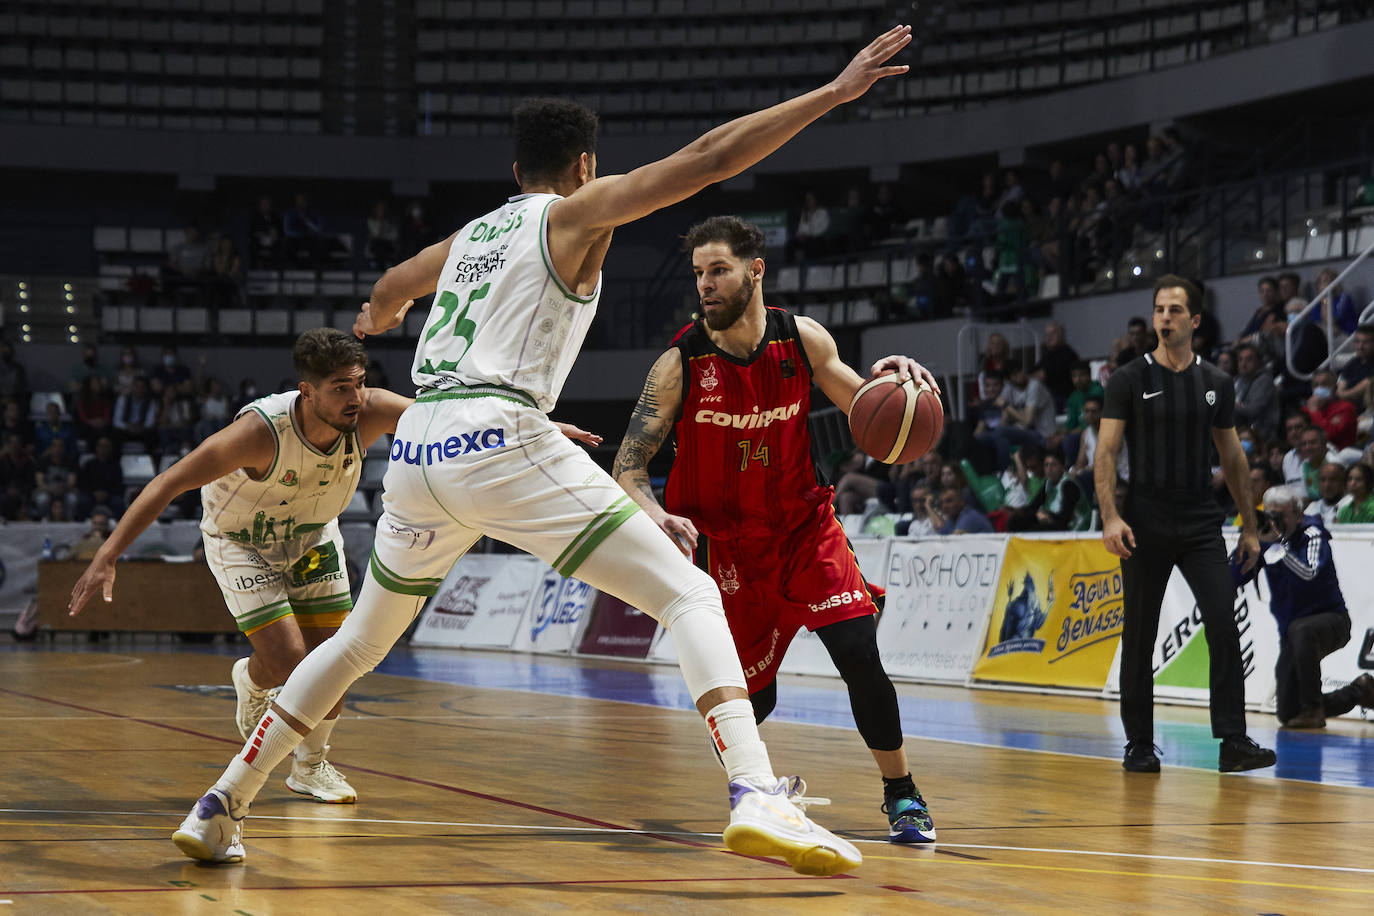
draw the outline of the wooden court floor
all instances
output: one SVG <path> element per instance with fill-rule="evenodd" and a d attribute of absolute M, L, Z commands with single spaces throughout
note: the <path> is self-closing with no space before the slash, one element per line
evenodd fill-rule
<path fill-rule="evenodd" d="M 961 702 L 986 724 L 1013 729 L 1116 714 L 1101 701 L 899 685 L 913 769 L 936 819 L 940 842 L 932 849 L 888 845 L 874 765 L 855 733 L 841 728 L 770 721 L 763 728 L 778 773 L 799 773 L 833 805 L 812 810 L 818 821 L 858 842 L 866 863 L 851 876 L 805 879 L 780 863 L 731 855 L 719 841 L 728 816 L 724 782 L 695 715 L 685 710 L 373 673 L 360 682 L 334 735 L 331 757 L 360 792 L 357 806 L 322 806 L 289 793 L 276 776 L 257 801 L 245 829 L 246 863 L 208 867 L 182 858 L 168 836 L 240 744 L 233 727 L 228 656 L 127 647 L 88 652 L 58 647 L 0 651 L 0 916 L 28 913 L 337 914 L 558 912 L 585 913 L 1197 913 L 1368 914 L 1374 906 L 1374 789 L 1167 766 L 1160 776 L 1125 775 L 1117 760 L 921 738 L 926 711 Z M 540 663 L 574 683 L 616 663 L 560 660 Z M 1332 730 L 1374 742 L 1374 725 L 1341 721 Z M 1205 723 L 1205 710 L 1159 708 L 1161 718 Z M 483 664 L 519 668 L 524 657 L 483 654 Z"/>

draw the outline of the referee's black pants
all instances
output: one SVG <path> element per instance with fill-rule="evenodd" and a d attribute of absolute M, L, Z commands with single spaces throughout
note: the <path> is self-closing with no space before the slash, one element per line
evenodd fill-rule
<path fill-rule="evenodd" d="M 1136 544 L 1131 557 L 1122 560 L 1123 599 L 1122 659 L 1120 669 L 1121 716 L 1128 742 L 1153 743 L 1153 656 L 1163 598 L 1173 566 L 1177 566 L 1189 585 L 1200 611 L 1210 656 L 1210 706 L 1213 735 L 1219 738 L 1246 733 L 1244 702 L 1244 669 L 1234 611 L 1235 591 L 1221 530 L 1225 515 L 1210 494 L 1199 494 L 1191 498 L 1168 499 L 1131 495 L 1123 517 L 1132 530 Z"/>

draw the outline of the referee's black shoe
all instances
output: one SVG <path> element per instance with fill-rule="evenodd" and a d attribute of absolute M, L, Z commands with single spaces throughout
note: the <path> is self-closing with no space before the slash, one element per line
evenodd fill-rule
<path fill-rule="evenodd" d="M 1225 737 L 1221 742 L 1218 768 L 1220 772 L 1237 772 L 1273 766 L 1276 760 L 1275 751 L 1260 746 L 1246 735 L 1242 734 Z"/>
<path fill-rule="evenodd" d="M 1160 750 L 1151 743 L 1131 741 L 1126 745 L 1122 765 L 1123 769 L 1129 772 L 1146 773 L 1160 773 L 1161 763 L 1156 751 Z"/>

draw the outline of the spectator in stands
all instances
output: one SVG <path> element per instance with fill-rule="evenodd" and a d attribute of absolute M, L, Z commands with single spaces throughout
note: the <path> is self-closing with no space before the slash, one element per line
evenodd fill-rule
<path fill-rule="evenodd" d="M 808 189 L 805 193 L 803 203 L 794 234 L 785 247 L 785 258 L 788 263 L 794 261 L 799 251 L 803 261 L 824 254 L 829 244 L 830 216 L 828 210 L 820 205 L 814 191 Z"/>
<path fill-rule="evenodd" d="M 94 558 L 96 552 L 108 537 L 112 530 L 111 522 L 113 514 L 109 506 L 97 505 L 90 510 L 90 528 L 72 546 L 72 559 L 87 562 Z"/>
<path fill-rule="evenodd" d="M 216 307 L 225 308 L 240 304 L 244 274 L 242 260 L 232 238 L 221 235 L 212 259 L 210 273 L 215 293 Z"/>
<path fill-rule="evenodd" d="M 1092 170 L 1083 180 L 1080 185 L 1080 190 L 1085 192 L 1091 189 L 1101 189 L 1104 182 L 1113 176 L 1114 170 L 1105 152 L 1099 152 L 1094 157 Z"/>
<path fill-rule="evenodd" d="M 1272 373 L 1284 407 L 1300 406 L 1310 393 L 1310 387 L 1300 374 L 1312 372 L 1327 356 L 1325 336 L 1309 322 L 1303 321 L 1296 326 L 1292 357 L 1293 367 L 1289 368 L 1287 346 L 1288 317 L 1281 311 L 1266 317 L 1260 333 L 1245 339 L 1256 344 L 1264 361 Z"/>
<path fill-rule="evenodd" d="M 1009 400 L 1012 406 L 1011 417 L 1017 426 L 1023 427 L 1034 433 L 1036 437 L 1032 443 L 1043 447 L 1056 430 L 1056 413 L 1053 397 L 1038 373 L 1028 373 L 1023 363 L 1015 359 L 1008 367 L 1007 381 L 1010 387 Z"/>
<path fill-rule="evenodd" d="M 39 519 L 49 518 L 49 510 L 54 502 L 64 503 L 67 519 L 77 517 L 78 500 L 76 459 L 67 454 L 64 444 L 61 440 L 53 439 L 46 450 L 41 453 L 35 465 L 35 485 L 32 496 L 34 516 Z"/>
<path fill-rule="evenodd" d="M 1094 492 L 1092 473 L 1104 400 L 1103 396 L 1089 395 L 1084 399 L 1083 412 L 1085 424 L 1080 441 L 1078 455 L 1072 467 L 1072 473 L 1078 478 L 1082 490 L 1091 496 Z M 1123 480 L 1129 481 L 1129 454 L 1124 442 L 1117 458 L 1117 476 Z"/>
<path fill-rule="evenodd" d="M 232 405 L 231 414 L 236 415 L 246 405 L 258 398 L 258 386 L 253 378 L 245 378 L 240 381 L 238 396 Z M 289 386 L 279 390 L 289 390 Z"/>
<path fill-rule="evenodd" d="M 879 484 L 890 479 L 891 468 L 856 449 L 838 468 L 838 480 L 835 487 L 834 503 L 838 515 L 848 515 L 863 512 L 867 500 L 878 498 Z"/>
<path fill-rule="evenodd" d="M 897 516 L 894 527 L 894 535 L 901 537 L 919 538 L 933 535 L 936 531 L 931 519 L 930 509 L 933 499 L 931 492 L 932 483 L 924 479 L 912 479 L 909 489 L 909 510 Z"/>
<path fill-rule="evenodd" d="M 1062 200 L 1053 197 L 1048 203 L 1047 212 L 1042 214 L 1035 200 L 1028 195 L 1021 199 L 1021 217 L 1026 227 L 1027 239 L 1027 261 L 1040 277 L 1058 272 L 1058 238 L 1057 221 L 1062 209 Z"/>
<path fill-rule="evenodd" d="M 1066 430 L 1071 433 L 1080 433 L 1086 424 L 1083 412 L 1083 406 L 1086 399 L 1094 396 L 1100 399 L 1104 396 L 1103 385 L 1092 379 L 1090 363 L 1083 360 L 1078 360 L 1070 365 L 1070 379 L 1073 387 L 1066 400 Z M 1074 450 L 1065 454 L 1077 454 Z"/>
<path fill-rule="evenodd" d="M 1322 369 L 1313 374 L 1312 381 L 1312 394 L 1303 408 L 1312 423 L 1322 429 L 1331 445 L 1338 450 L 1353 447 L 1357 436 L 1357 412 L 1355 406 L 1348 401 L 1335 397 L 1336 375 L 1328 369 Z"/>
<path fill-rule="evenodd" d="M 1374 523 L 1374 469 L 1363 463 L 1353 464 L 1347 471 L 1346 486 L 1348 501 L 1337 511 L 1336 522 L 1340 524 L 1367 524 Z"/>
<path fill-rule="evenodd" d="M 131 393 L 135 379 L 146 375 L 140 363 L 136 350 L 131 346 L 127 345 L 121 348 L 120 364 L 115 374 L 116 380 L 116 395 Z"/>
<path fill-rule="evenodd" d="M 163 390 L 179 391 L 183 389 L 190 389 L 192 384 L 192 374 L 190 369 L 179 361 L 176 346 L 167 345 L 162 348 L 160 364 L 149 373 L 149 380 L 161 386 Z"/>
<path fill-rule="evenodd" d="M 998 213 L 1005 213 L 1007 204 L 1015 204 L 1016 212 L 1020 213 L 1020 203 L 1025 196 L 1019 172 L 1009 169 L 1003 172 L 1003 188 L 996 206 Z"/>
<path fill-rule="evenodd" d="M 1329 315 L 1335 327 L 1346 336 L 1356 332 L 1359 316 L 1359 311 L 1349 293 L 1345 292 L 1343 286 L 1334 282 L 1339 275 L 1336 269 L 1328 267 L 1322 269 L 1317 276 L 1316 292 L 1321 298 L 1322 303 L 1318 322 L 1323 328 Z"/>
<path fill-rule="evenodd" d="M 81 439 L 91 442 L 108 433 L 111 428 L 113 416 L 114 396 L 111 389 L 103 384 L 94 376 L 87 376 L 81 383 L 74 399 L 73 408 L 77 433 Z"/>
<path fill-rule="evenodd" d="M 1263 495 L 1271 487 L 1282 483 L 1279 473 L 1266 463 L 1258 463 L 1251 466 L 1249 473 L 1248 483 L 1250 496 L 1255 509 L 1257 518 L 1263 518 Z M 1227 525 L 1231 527 L 1240 527 L 1242 519 L 1238 513 L 1228 520 Z"/>
<path fill-rule="evenodd" d="M 181 385 L 162 387 L 157 420 L 159 454 L 175 454 L 189 448 L 196 418 L 195 411 L 196 403 L 192 391 Z"/>
<path fill-rule="evenodd" d="M 863 224 L 864 212 L 861 193 L 858 187 L 851 187 L 846 194 L 845 204 L 832 212 L 829 232 L 830 242 L 827 250 L 843 252 L 859 250 L 864 246 Z"/>
<path fill-rule="evenodd" d="M 113 391 L 115 383 L 115 377 L 112 371 L 100 364 L 96 345 L 87 343 L 83 348 L 82 361 L 72 368 L 68 388 L 69 393 L 75 395 L 80 391 L 86 378 L 93 377 L 99 386 Z"/>
<path fill-rule="evenodd" d="M 1065 202 L 1078 188 L 1079 182 L 1065 172 L 1062 159 L 1055 159 L 1051 160 L 1047 173 L 1044 195 L 1046 199 L 1058 198 Z"/>
<path fill-rule="evenodd" d="M 1325 463 L 1339 460 L 1337 453 L 1328 445 L 1324 431 L 1320 427 L 1310 426 L 1302 432 L 1298 453 L 1302 456 L 1301 469 L 1301 485 L 1309 500 L 1318 498 L 1320 494 L 1318 486 L 1318 475 L 1320 467 Z"/>
<path fill-rule="evenodd" d="M 1260 278 L 1257 284 L 1259 303 L 1237 338 L 1239 340 L 1259 332 L 1262 328 L 1268 316 L 1280 312 L 1283 308 L 1283 300 L 1279 298 L 1277 278 L 1267 275 Z"/>
<path fill-rule="evenodd" d="M 1279 274 L 1277 278 L 1277 292 L 1279 301 L 1283 303 L 1286 309 L 1293 311 L 1299 311 L 1307 304 L 1301 297 L 1301 276 L 1295 272 L 1288 271 Z M 1291 308 L 1295 299 L 1299 300 L 1295 308 Z"/>
<path fill-rule="evenodd" d="M 197 420 L 195 430 L 196 441 L 202 441 L 228 424 L 231 418 L 230 399 L 222 381 L 217 377 L 211 377 L 200 385 L 201 394 L 196 407 Z"/>
<path fill-rule="evenodd" d="M 905 226 L 907 219 L 905 212 L 895 198 L 892 186 L 886 183 L 878 186 L 874 203 L 869 207 L 864 219 L 864 231 L 869 245 L 875 245 L 895 235 Z"/>
<path fill-rule="evenodd" d="M 1272 439 L 1277 435 L 1280 408 L 1278 392 L 1275 387 L 1273 377 L 1262 363 L 1258 349 L 1251 343 L 1243 343 L 1235 349 L 1236 369 L 1234 382 L 1235 392 L 1235 421 L 1251 426 L 1265 439 Z"/>
<path fill-rule="evenodd" d="M 1000 300 L 1010 298 L 1019 301 L 1025 299 L 1029 283 L 1028 274 L 1034 276 L 1028 257 L 1029 233 L 1021 215 L 1019 204 L 1008 202 L 1002 206 L 995 236 L 996 259 L 995 278 L 995 295 Z"/>
<path fill-rule="evenodd" d="M 1337 397 L 1352 402 L 1362 411 L 1371 405 L 1371 378 L 1374 378 L 1374 324 L 1358 325 L 1355 331 L 1355 354 L 1341 370 L 1336 390 Z"/>
<path fill-rule="evenodd" d="M 1309 502 L 1304 510 L 1304 514 L 1321 517 L 1325 525 L 1329 526 L 1335 523 L 1340 510 L 1354 500 L 1346 494 L 1348 472 L 1344 465 L 1337 462 L 1326 462 L 1320 468 L 1318 474 L 1318 498 Z"/>
<path fill-rule="evenodd" d="M 296 193 L 295 204 L 284 216 L 282 222 L 285 255 L 295 263 L 313 266 L 323 259 L 325 241 L 323 220 L 318 213 L 309 206 L 308 198 L 305 193 Z"/>
<path fill-rule="evenodd" d="M 103 436 L 96 440 L 93 455 L 78 467 L 77 484 L 85 505 L 104 505 L 119 510 L 124 506 L 124 480 L 120 457 L 111 436 Z"/>
<path fill-rule="evenodd" d="M 974 239 L 981 245 L 981 240 L 994 234 L 997 215 L 997 203 L 1000 196 L 994 171 L 983 174 L 979 193 L 966 195 L 957 202 L 950 215 L 948 222 L 951 244 L 956 245 Z"/>
<path fill-rule="evenodd" d="M 1015 531 L 1054 531 L 1087 530 L 1091 514 L 1091 500 L 1084 498 L 1079 482 L 1067 473 L 1063 455 L 1057 449 L 1049 449 L 1044 458 L 1044 485 L 1025 508 L 1014 512 L 1008 529 Z"/>
<path fill-rule="evenodd" d="M 983 398 L 987 398 L 987 390 L 984 382 L 986 374 L 992 371 L 1000 373 L 1004 381 L 1012 358 L 1009 343 L 1005 335 L 999 332 L 992 332 L 987 339 L 985 352 L 981 361 L 978 380 L 979 384 L 979 395 Z"/>
<path fill-rule="evenodd" d="M 1102 216 L 1098 223 L 1094 243 L 1098 259 L 1102 264 L 1115 264 L 1121 259 L 1132 244 L 1135 221 L 1134 207 L 1130 199 L 1122 190 L 1120 183 L 1113 177 L 1106 180 L 1103 185 Z"/>
<path fill-rule="evenodd" d="M 33 446 L 35 440 L 34 433 L 34 427 L 28 418 L 27 406 L 29 402 L 27 396 L 23 402 L 24 408 L 21 410 L 20 401 L 14 399 L 6 400 L 0 415 L 0 441 L 12 434 L 17 435 L 26 448 Z"/>
<path fill-rule="evenodd" d="M 365 385 L 370 388 L 390 388 L 389 378 L 382 364 L 373 358 L 369 363 L 366 369 L 365 376 Z"/>
<path fill-rule="evenodd" d="M 1247 572 L 1235 561 L 1231 569 L 1238 585 L 1257 576 L 1262 566 L 1270 588 L 1270 607 L 1279 629 L 1279 651 L 1275 669 L 1278 720 L 1284 728 L 1325 728 L 1327 717 L 1347 713 L 1358 704 L 1374 706 L 1374 676 L 1365 673 L 1338 690 L 1322 693 L 1321 660 L 1349 642 L 1352 624 L 1338 580 L 1330 543 L 1330 534 L 1318 518 L 1301 514 L 1302 500 L 1287 487 L 1275 487 L 1265 494 L 1267 522 L 1260 531 L 1263 561 Z"/>
<path fill-rule="evenodd" d="M 937 260 L 934 279 L 935 301 L 935 311 L 937 316 L 947 316 L 952 314 L 956 308 L 967 306 L 970 301 L 968 276 L 958 257 L 953 252 L 946 252 Z"/>
<path fill-rule="evenodd" d="M 63 417 L 62 408 L 54 401 L 48 401 L 45 406 L 45 417 L 35 422 L 34 444 L 36 452 L 40 455 L 48 451 L 50 444 L 55 441 L 61 443 L 64 451 L 70 458 L 76 458 L 78 451 L 76 430 L 71 421 Z"/>
<path fill-rule="evenodd" d="M 1178 191 L 1188 186 L 1191 163 L 1188 151 L 1178 130 L 1173 127 L 1167 127 L 1160 133 L 1164 149 L 1164 173 L 1167 191 Z"/>
<path fill-rule="evenodd" d="M 251 241 L 250 260 L 254 267 L 274 267 L 278 265 L 280 258 L 283 234 L 281 217 L 277 213 L 269 196 L 263 196 L 259 199 L 257 209 L 250 220 L 249 235 Z"/>
<path fill-rule="evenodd" d="M 1153 349 L 1150 333 L 1145 319 L 1134 315 L 1128 321 L 1125 336 L 1113 343 L 1113 364 L 1119 368 Z"/>
<path fill-rule="evenodd" d="M 164 270 L 164 288 L 171 290 L 176 287 L 200 283 L 210 273 L 212 261 L 211 249 L 202 237 L 198 226 L 191 224 L 185 226 L 183 240 L 169 250 Z"/>
<path fill-rule="evenodd" d="M 1097 270 L 1103 265 L 1099 241 L 1102 221 L 1107 213 L 1099 185 L 1090 185 L 1083 190 L 1076 218 L 1071 225 L 1074 232 L 1075 263 L 1078 268 L 1080 278 L 1086 281 L 1094 278 Z"/>
<path fill-rule="evenodd" d="M 1141 165 L 1138 158 L 1138 151 L 1135 144 L 1127 144 L 1124 148 L 1121 164 L 1117 169 L 1114 176 L 1125 193 L 1131 196 L 1136 196 L 1140 193 L 1143 179 Z"/>
<path fill-rule="evenodd" d="M 1300 410 L 1291 410 L 1284 413 L 1284 440 L 1288 446 L 1288 450 L 1284 455 L 1280 469 L 1283 475 L 1283 483 L 1290 485 L 1302 483 L 1302 434 L 1312 425 L 1306 413 Z"/>
<path fill-rule="evenodd" d="M 1219 352 L 1214 361 L 1219 370 L 1234 379 L 1239 375 L 1238 362 L 1234 350 L 1226 349 Z"/>
<path fill-rule="evenodd" d="M 148 379 L 140 377 L 135 379 L 130 393 L 118 397 L 115 404 L 112 423 L 122 442 L 140 442 L 148 452 L 152 452 L 157 446 L 157 422 L 159 402 L 151 393 Z"/>
<path fill-rule="evenodd" d="M 409 207 L 401 229 L 402 255 L 413 254 L 438 240 L 423 203 L 415 200 Z"/>
<path fill-rule="evenodd" d="M 936 525 L 936 533 L 942 535 L 973 533 L 992 533 L 994 528 L 986 517 L 967 504 L 963 492 L 957 487 L 948 487 L 940 492 L 938 505 L 932 502 L 927 505 L 932 522 Z"/>
<path fill-rule="evenodd" d="M 0 451 L 0 512 L 6 520 L 15 521 L 28 518 L 28 507 L 35 484 L 36 466 L 31 453 L 17 433 L 9 432 L 4 437 L 4 447 Z"/>
<path fill-rule="evenodd" d="M 382 271 L 398 262 L 399 236 L 399 229 L 385 201 L 379 200 L 374 204 L 373 209 L 367 220 L 368 236 L 364 253 L 372 269 Z"/>
<path fill-rule="evenodd" d="M 996 511 L 1002 513 L 1003 525 L 993 524 L 1000 530 L 1007 528 L 1005 522 L 1017 511 L 1024 508 L 1042 491 L 1045 481 L 1044 459 L 1046 450 L 1036 444 L 1012 449 L 1010 465 L 1001 472 L 1000 480 L 1004 493 L 1002 504 Z"/>
<path fill-rule="evenodd" d="M 30 390 L 25 367 L 17 361 L 13 345 L 8 341 L 0 341 L 0 398 L 11 399 L 20 403 L 26 408 L 29 402 Z"/>
<path fill-rule="evenodd" d="M 1061 408 L 1066 405 L 1069 395 L 1075 390 L 1072 369 L 1081 360 L 1072 346 L 1067 343 L 1063 325 L 1057 321 L 1051 321 L 1046 324 L 1042 342 L 1040 362 L 1044 376 L 1044 384 L 1049 390 L 1057 407 Z"/>

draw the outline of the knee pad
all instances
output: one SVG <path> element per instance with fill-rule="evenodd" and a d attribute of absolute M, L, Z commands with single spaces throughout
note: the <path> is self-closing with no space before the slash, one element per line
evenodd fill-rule
<path fill-rule="evenodd" d="M 737 687 L 744 689 L 746 684 L 743 672 L 714 581 L 701 572 L 699 583 L 691 586 L 662 610 L 658 619 L 672 634 L 682 674 L 694 702 L 710 691 L 722 687 Z"/>
<path fill-rule="evenodd" d="M 665 629 L 672 631 L 677 622 L 684 614 L 696 610 L 701 610 L 718 615 L 724 621 L 724 613 L 716 584 L 706 573 L 694 567 L 689 567 L 692 571 L 691 576 L 677 596 L 658 612 L 657 619 Z"/>

